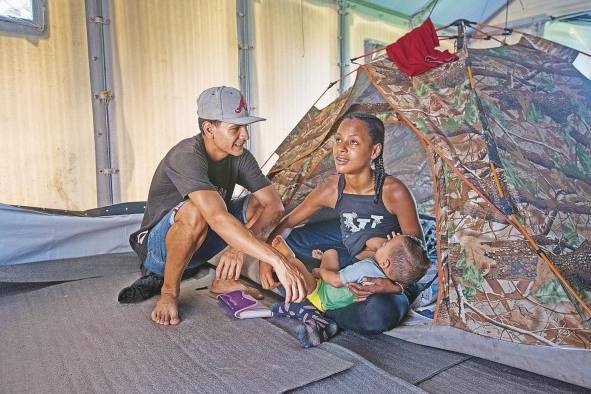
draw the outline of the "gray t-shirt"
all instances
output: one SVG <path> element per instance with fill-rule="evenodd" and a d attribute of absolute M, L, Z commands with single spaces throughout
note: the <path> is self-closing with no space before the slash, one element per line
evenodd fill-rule
<path fill-rule="evenodd" d="M 182 201 L 193 191 L 206 190 L 217 191 L 227 204 L 230 202 L 236 183 L 253 193 L 272 183 L 264 176 L 253 155 L 247 149 L 238 157 L 230 155 L 218 162 L 211 160 L 206 153 L 202 135 L 198 134 L 194 137 L 182 140 L 168 152 L 158 166 L 152 179 L 145 211 L 140 230 L 130 235 L 130 244 L 143 261 L 146 255 L 145 246 L 147 237 L 145 232 L 155 226 L 165 214 Z"/>
<path fill-rule="evenodd" d="M 382 270 L 378 267 L 376 262 L 371 258 L 366 258 L 345 267 L 339 270 L 340 279 L 345 285 L 349 283 L 360 283 L 364 277 L 371 278 L 386 278 L 386 277 Z"/>

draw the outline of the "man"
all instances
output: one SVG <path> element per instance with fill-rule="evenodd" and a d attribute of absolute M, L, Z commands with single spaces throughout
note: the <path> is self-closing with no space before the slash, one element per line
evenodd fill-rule
<path fill-rule="evenodd" d="M 179 324 L 178 299 L 182 274 L 187 266 L 194 268 L 218 253 L 228 244 L 230 248 L 224 253 L 216 270 L 216 278 L 211 288 L 213 292 L 224 292 L 245 287 L 238 282 L 245 253 L 272 265 L 286 290 L 288 300 L 301 300 L 307 295 L 303 278 L 287 259 L 263 241 L 263 232 L 281 217 L 283 209 L 279 196 L 261 170 L 251 153 L 243 148 L 249 137 L 246 125 L 265 119 L 249 115 L 244 98 L 237 89 L 222 86 L 206 89 L 197 100 L 200 134 L 181 141 L 168 152 L 157 168 L 150 187 L 146 209 L 140 230 L 130 236 L 130 243 L 142 261 L 143 277 L 121 291 L 118 298 L 121 303 L 139 302 L 160 292 L 160 297 L 150 316 L 154 322 L 165 325 Z M 237 183 L 253 193 L 243 199 L 232 200 L 233 190 Z"/>

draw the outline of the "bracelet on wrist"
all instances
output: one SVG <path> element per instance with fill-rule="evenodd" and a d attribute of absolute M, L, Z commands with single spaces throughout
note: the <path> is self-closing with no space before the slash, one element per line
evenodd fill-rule
<path fill-rule="evenodd" d="M 401 291 L 398 293 L 396 294 L 402 294 L 406 291 L 405 290 L 404 286 L 400 283 L 396 281 L 394 281 L 392 279 L 392 283 L 400 287 Z"/>

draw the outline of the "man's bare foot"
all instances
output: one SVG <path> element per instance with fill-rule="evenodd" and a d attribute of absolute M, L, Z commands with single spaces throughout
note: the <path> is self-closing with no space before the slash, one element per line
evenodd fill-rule
<path fill-rule="evenodd" d="M 178 311 L 178 302 L 177 298 L 162 295 L 157 302 L 151 314 L 151 319 L 156 323 L 164 325 L 175 325 L 179 324 L 181 320 Z"/>
<path fill-rule="evenodd" d="M 243 290 L 254 298 L 260 300 L 264 298 L 263 294 L 256 288 L 248 287 L 239 281 L 233 280 L 214 280 L 210 286 L 209 291 L 214 294 L 221 294 L 226 293 L 237 290 Z"/>

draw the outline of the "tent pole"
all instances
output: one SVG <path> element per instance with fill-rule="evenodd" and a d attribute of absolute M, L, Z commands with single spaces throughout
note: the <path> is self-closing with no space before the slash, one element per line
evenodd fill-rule
<path fill-rule="evenodd" d="M 457 45 L 457 49 L 458 53 L 462 48 L 463 50 L 465 35 L 465 29 L 464 20 L 460 20 L 457 26 L 458 30 Z"/>
<path fill-rule="evenodd" d="M 236 0 L 237 24 L 238 53 L 239 73 L 239 87 L 246 101 L 250 113 L 256 113 L 256 107 L 254 104 L 254 98 L 255 96 L 253 78 L 254 64 L 253 53 L 254 47 L 253 20 L 253 5 L 252 0 Z M 250 132 L 250 139 L 247 142 L 247 148 L 251 150 L 252 144 L 252 132 Z M 252 131 L 252 126 L 248 126 L 249 131 Z"/>
<path fill-rule="evenodd" d="M 117 165 L 114 132 L 114 117 L 113 108 L 110 104 L 114 97 L 113 92 L 111 57 L 111 47 L 109 9 L 109 0 L 86 0 L 85 3 L 91 90 L 95 149 L 96 173 L 97 203 L 99 207 L 120 202 L 120 190 L 119 169 Z"/>

